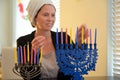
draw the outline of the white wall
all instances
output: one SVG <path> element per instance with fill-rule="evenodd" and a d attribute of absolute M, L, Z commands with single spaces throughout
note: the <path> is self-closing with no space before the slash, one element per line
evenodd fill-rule
<path fill-rule="evenodd" d="M 14 29 L 15 31 L 14 27 L 15 23 L 13 25 L 13 22 L 15 14 L 13 11 L 13 9 L 15 9 L 14 5 L 15 6 L 14 4 L 13 6 L 13 1 L 15 0 L 0 0 L 0 11 L 1 9 L 0 14 L 0 54 L 1 52 L 1 48 L 4 47 L 8 46 L 12 46 L 14 39 L 13 41 L 14 37 L 12 36 L 14 33 Z"/>

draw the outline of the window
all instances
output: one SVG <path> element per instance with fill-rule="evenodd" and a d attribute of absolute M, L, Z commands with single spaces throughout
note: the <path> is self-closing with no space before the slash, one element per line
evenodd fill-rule
<path fill-rule="evenodd" d="M 114 54 L 113 52 L 113 67 L 114 65 L 113 70 L 113 75 L 115 76 L 119 76 L 120 74 L 120 0 L 114 0 L 113 3 L 113 35 L 114 33 L 113 38 L 114 45 L 113 48 L 114 46 L 113 50 Z"/>
<path fill-rule="evenodd" d="M 109 36 L 108 45 L 108 65 L 109 65 L 110 62 L 112 62 L 111 66 L 113 67 L 108 66 L 108 70 L 108 74 L 113 75 L 111 76 L 115 76 L 114 79 L 115 80 L 120 80 L 120 76 L 119 78 L 120 72 L 120 0 L 111 0 L 111 5 L 109 7 L 110 10 L 108 11 L 110 12 L 109 15 L 110 15 L 108 20 L 109 20 L 108 24 L 109 22 L 108 29 L 108 38 Z"/>
<path fill-rule="evenodd" d="M 15 0 L 17 4 L 16 7 L 16 20 L 15 18 L 16 22 L 16 25 L 15 30 L 16 28 L 15 33 L 17 34 L 14 35 L 15 37 L 14 36 L 15 40 L 19 37 L 30 33 L 34 30 L 35 30 L 34 27 L 33 29 L 29 21 L 26 17 L 27 13 L 26 8 L 28 4 L 29 0 Z M 54 31 L 57 29 L 55 28 L 59 28 L 60 22 L 60 14 L 59 16 L 60 10 L 60 3 L 59 5 L 60 1 L 61 0 L 52 0 L 56 8 L 56 21 L 53 28 L 51 29 Z"/>

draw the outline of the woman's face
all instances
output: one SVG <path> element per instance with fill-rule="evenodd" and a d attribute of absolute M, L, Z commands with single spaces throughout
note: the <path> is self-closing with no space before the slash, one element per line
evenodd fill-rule
<path fill-rule="evenodd" d="M 56 17 L 55 19 L 55 14 L 56 10 L 55 10 L 54 6 L 46 4 L 47 5 L 44 5 L 38 13 L 35 19 L 36 23 L 37 29 L 44 30 L 51 30 L 52 26 L 53 27 Z"/>

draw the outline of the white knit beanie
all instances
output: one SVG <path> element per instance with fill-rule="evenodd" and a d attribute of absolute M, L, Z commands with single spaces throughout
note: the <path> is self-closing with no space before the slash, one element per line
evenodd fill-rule
<path fill-rule="evenodd" d="M 36 15 L 37 15 L 38 12 L 41 7 L 45 4 L 49 4 L 53 5 L 53 2 L 50 0 L 30 0 L 26 9 L 28 12 L 28 17 L 33 27 L 34 25 L 35 27 L 35 20 L 34 20 Z"/>

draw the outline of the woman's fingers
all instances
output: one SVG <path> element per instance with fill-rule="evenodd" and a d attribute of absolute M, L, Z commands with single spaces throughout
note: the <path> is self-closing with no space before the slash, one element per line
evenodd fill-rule
<path fill-rule="evenodd" d="M 35 37 L 32 42 L 32 49 L 36 49 L 34 48 L 38 49 L 44 46 L 44 42 L 45 38 L 44 36 L 37 36 L 39 37 Z"/>
<path fill-rule="evenodd" d="M 86 25 L 87 24 L 83 24 L 79 27 L 78 32 L 78 40 L 80 45 L 82 42 L 82 35 L 83 37 L 84 41 L 86 37 L 86 33 L 88 38 L 88 29 Z M 83 29 L 83 33 L 82 31 Z"/>

